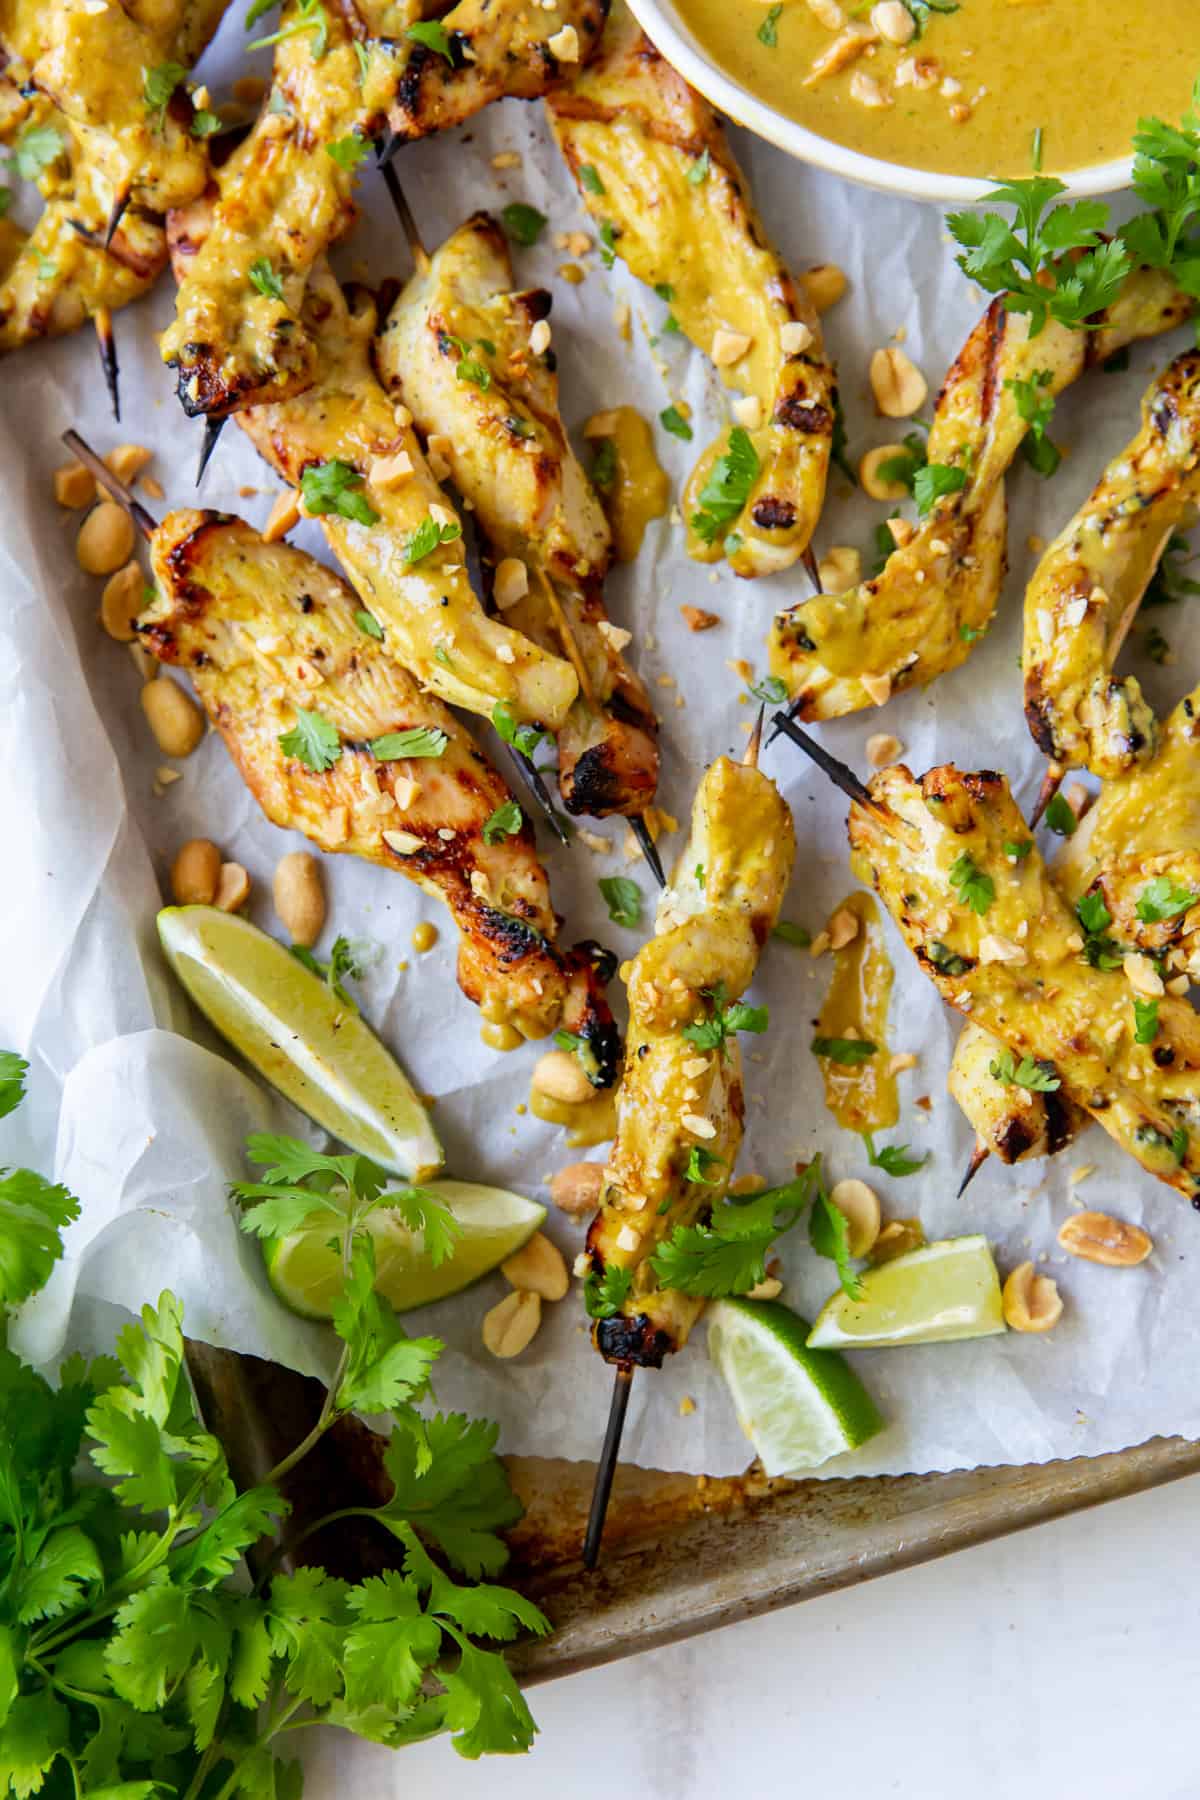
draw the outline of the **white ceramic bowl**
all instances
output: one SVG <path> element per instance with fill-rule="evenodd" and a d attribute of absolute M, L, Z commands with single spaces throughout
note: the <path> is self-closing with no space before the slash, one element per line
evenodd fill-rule
<path fill-rule="evenodd" d="M 724 72 L 710 58 L 670 0 L 629 0 L 632 10 L 655 45 L 688 82 L 730 119 L 804 162 L 876 189 L 924 201 L 964 203 L 979 200 L 993 184 L 988 181 L 907 167 L 853 151 L 814 132 L 774 109 Z M 1074 196 L 1097 195 L 1129 186 L 1132 159 L 1125 158 L 1066 174 L 1061 178 Z"/>

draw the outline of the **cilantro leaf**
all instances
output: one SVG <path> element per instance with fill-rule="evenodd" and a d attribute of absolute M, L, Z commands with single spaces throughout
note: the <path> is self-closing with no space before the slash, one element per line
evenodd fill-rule
<path fill-rule="evenodd" d="M 1078 919 L 1086 935 L 1091 936 L 1103 934 L 1112 922 L 1112 916 L 1106 905 L 1102 894 L 1090 892 L 1081 897 L 1076 909 Z"/>
<path fill-rule="evenodd" d="M 597 1084 L 599 1071 L 594 1049 L 589 1039 L 584 1035 L 560 1028 L 554 1034 L 553 1040 L 557 1048 L 575 1056 L 581 1068 L 593 1085 Z"/>
<path fill-rule="evenodd" d="M 1005 293 L 1008 309 L 1030 315 L 1030 336 L 1037 336 L 1050 317 L 1068 327 L 1082 327 L 1093 314 L 1111 303 L 1133 264 L 1120 238 L 1105 243 L 1101 237 L 1108 220 L 1108 208 L 1099 201 L 1054 204 L 1066 190 L 1061 180 L 1036 174 L 1030 178 L 1001 183 L 983 199 L 1013 208 L 1012 223 L 995 211 L 948 214 L 947 228 L 966 253 L 957 259 L 960 269 L 989 293 Z"/>
<path fill-rule="evenodd" d="M 819 1163 L 814 1162 L 806 1172 L 792 1181 L 744 1199 L 728 1198 L 714 1209 L 709 1223 L 677 1227 L 649 1260 L 662 1287 L 710 1299 L 749 1291 L 765 1278 L 767 1254 L 776 1238 L 795 1224 L 819 1187 Z"/>
<path fill-rule="evenodd" d="M 186 79 L 188 71 L 186 67 L 178 63 L 168 61 L 156 67 L 142 70 L 143 84 L 143 103 L 149 113 L 157 115 L 156 126 L 161 130 L 164 122 L 166 110 L 177 88 Z"/>
<path fill-rule="evenodd" d="M 857 471 L 848 456 L 848 437 L 846 429 L 844 410 L 837 390 L 835 388 L 832 398 L 832 410 L 833 414 L 830 456 L 832 462 L 850 482 L 856 488 L 859 484 Z"/>
<path fill-rule="evenodd" d="M 594 165 L 586 162 L 577 168 L 577 175 L 580 185 L 586 192 L 602 197 L 606 192 L 603 181 Z"/>
<path fill-rule="evenodd" d="M 1200 894 L 1173 882 L 1169 876 L 1159 876 L 1148 883 L 1141 891 L 1135 908 L 1138 919 L 1144 923 L 1159 923 L 1176 917 L 1200 901 Z"/>
<path fill-rule="evenodd" d="M 490 721 L 500 737 L 526 757 L 531 757 L 548 734 L 541 728 L 532 724 L 518 722 L 510 706 L 502 701 L 495 704 Z"/>
<path fill-rule="evenodd" d="M 278 736 L 278 743 L 286 756 L 295 758 L 317 773 L 325 772 L 332 768 L 342 754 L 342 741 L 336 728 L 317 710 L 297 709 L 293 727 Z"/>
<path fill-rule="evenodd" d="M 325 462 L 309 464 L 302 472 L 300 486 L 304 511 L 311 516 L 334 514 L 368 527 L 375 524 L 380 517 L 361 491 L 364 478 L 352 465 L 340 459 L 331 459 Z"/>
<path fill-rule="evenodd" d="M 705 148 L 699 157 L 692 162 L 686 173 L 686 179 L 689 184 L 695 186 L 704 184 L 707 180 L 711 166 L 711 157 L 709 149 Z"/>
<path fill-rule="evenodd" d="M 248 277 L 251 284 L 259 293 L 280 303 L 284 304 L 284 295 L 281 278 L 266 257 L 259 257 L 252 262 L 248 271 Z"/>
<path fill-rule="evenodd" d="M 172 1557 L 171 1571 L 173 1579 L 189 1587 L 213 1587 L 233 1574 L 245 1553 L 279 1521 L 290 1513 L 290 1504 L 272 1487 L 261 1486 L 247 1489 L 238 1494 Z"/>
<path fill-rule="evenodd" d="M 219 133 L 222 128 L 222 121 L 217 114 L 207 109 L 199 109 L 193 112 L 190 128 L 191 135 L 199 139 L 204 139 Z"/>
<path fill-rule="evenodd" d="M 0 1051 L 0 1118 L 6 1117 L 18 1107 L 24 1097 L 24 1079 L 29 1067 L 28 1062 L 16 1053 L 9 1051 Z"/>
<path fill-rule="evenodd" d="M 611 1317 L 620 1312 L 631 1290 L 633 1276 L 632 1270 L 608 1263 L 600 1273 L 590 1273 L 585 1277 L 583 1288 L 585 1309 L 591 1318 L 601 1320 Z"/>
<path fill-rule="evenodd" d="M 698 1144 L 690 1147 L 684 1178 L 690 1183 L 698 1185 L 716 1185 L 720 1178 L 709 1179 L 710 1171 L 727 1167 L 725 1160 Z"/>
<path fill-rule="evenodd" d="M 690 525 L 703 542 L 710 543 L 739 515 L 747 501 L 760 469 L 760 459 L 748 432 L 743 427 L 737 426 L 731 430 L 727 451 L 714 462 L 698 498 L 699 510 L 691 516 Z"/>
<path fill-rule="evenodd" d="M 1135 1042 L 1140 1045 L 1147 1045 L 1153 1042 L 1157 1034 L 1159 1022 L 1158 1018 L 1159 1006 L 1157 999 L 1145 1000 L 1135 997 L 1133 1002 L 1135 1019 Z"/>
<path fill-rule="evenodd" d="M 895 454 L 880 461 L 876 472 L 881 481 L 903 485 L 912 494 L 917 474 L 928 465 L 926 441 L 919 431 L 910 431 L 902 440 L 903 448 Z M 895 547 L 894 540 L 885 525 L 886 546 L 881 542 L 880 548 L 885 549 L 888 556 Z"/>
<path fill-rule="evenodd" d="M 461 1654 L 457 1670 L 439 1674 L 447 1691 L 443 1714 L 446 1726 L 456 1735 L 451 1739 L 458 1754 L 473 1760 L 485 1752 L 514 1753 L 530 1750 L 536 1730 L 530 1711 L 510 1670 L 500 1653 L 480 1651 L 452 1627 L 445 1627 L 460 1645 Z"/>
<path fill-rule="evenodd" d="M 415 1442 L 407 1431 L 394 1431 L 382 1460 L 394 1487 L 387 1503 L 369 1514 L 398 1537 L 406 1526 L 417 1526 L 423 1536 L 433 1539 L 454 1565 L 474 1577 L 497 1572 L 507 1558 L 506 1548 L 497 1534 L 518 1520 L 523 1510 L 510 1486 L 505 1468 L 494 1452 L 499 1427 L 486 1420 L 471 1420 L 460 1414 L 435 1414 L 426 1421 L 428 1462 L 420 1468 Z"/>
<path fill-rule="evenodd" d="M 546 215 L 528 203 L 514 202 L 503 207 L 501 215 L 504 230 L 511 240 L 525 247 L 529 247 L 536 243 L 547 223 Z"/>
<path fill-rule="evenodd" d="M 1033 847 L 1032 840 L 1025 840 L 1021 841 L 1004 841 L 1003 850 L 1006 857 L 1017 863 L 1024 861 L 1030 853 Z"/>
<path fill-rule="evenodd" d="M 247 46 L 248 51 L 269 47 L 296 37 L 312 33 L 310 51 L 314 61 L 320 60 L 328 49 L 329 19 L 324 7 L 319 0 L 300 0 L 296 18 L 291 25 L 265 37 L 250 42 Z"/>
<path fill-rule="evenodd" d="M 409 1338 L 390 1309 L 378 1297 L 374 1290 L 376 1269 L 373 1239 L 361 1234 L 352 1240 L 349 1272 L 341 1298 L 331 1307 L 331 1325 L 350 1351 L 336 1396 L 338 1407 L 344 1411 L 376 1412 L 393 1410 L 406 1402 L 420 1399 L 426 1391 L 430 1371 L 443 1345 L 432 1337 Z M 427 1216 L 431 1225 L 440 1211 L 444 1220 L 450 1215 L 435 1205 Z M 444 1256 L 446 1239 L 434 1236 L 429 1247 L 438 1242 Z M 426 1218 L 425 1209 L 419 1201 L 415 1204 L 423 1222 Z M 401 1212 L 408 1204 L 397 1194 Z M 434 1254 L 435 1264 L 443 1258 Z"/>
<path fill-rule="evenodd" d="M 365 609 L 359 609 L 354 616 L 356 625 L 364 634 L 378 641 L 384 641 L 384 630 L 375 616 Z"/>
<path fill-rule="evenodd" d="M 436 53 L 449 63 L 454 64 L 454 57 L 450 35 L 441 21 L 419 21 L 408 27 L 405 33 L 407 38 Z"/>
<path fill-rule="evenodd" d="M 854 1066 L 866 1062 L 877 1053 L 877 1046 L 869 1040 L 822 1036 L 813 1037 L 811 1048 L 813 1054 L 843 1066 Z"/>
<path fill-rule="evenodd" d="M 704 996 L 711 1002 L 708 1018 L 695 1021 L 683 1027 L 681 1035 L 701 1050 L 717 1050 L 726 1055 L 728 1039 L 739 1031 L 761 1034 L 768 1030 L 769 1010 L 766 1006 L 756 1007 L 739 1001 L 726 1006 L 724 985 L 719 983 L 714 990 L 704 990 Z"/>
<path fill-rule="evenodd" d="M 995 898 L 995 886 L 991 877 L 978 868 L 969 854 L 963 851 L 955 860 L 949 871 L 949 882 L 957 889 L 959 901 L 980 916 L 987 913 Z"/>
<path fill-rule="evenodd" d="M 439 522 L 429 513 L 408 537 L 404 545 L 405 567 L 412 567 L 424 560 L 441 546 L 458 540 L 462 535 L 462 525 L 456 520 Z"/>
<path fill-rule="evenodd" d="M 786 685 L 781 678 L 769 675 L 757 682 L 749 684 L 747 690 L 750 696 L 768 705 L 782 705 L 788 698 Z"/>
<path fill-rule="evenodd" d="M 1055 793 L 1045 809 L 1044 817 L 1047 827 L 1058 835 L 1066 837 L 1072 836 L 1077 828 L 1078 821 L 1071 807 L 1060 793 Z"/>
<path fill-rule="evenodd" d="M 1008 1086 L 1015 1085 L 1034 1092 L 1054 1092 L 1060 1089 L 1061 1081 L 1052 1062 L 1025 1056 L 1017 1064 L 1010 1049 L 1004 1049 L 996 1060 L 989 1064 L 989 1074 L 1002 1085 Z"/>
<path fill-rule="evenodd" d="M 1055 406 L 1055 398 L 1044 391 L 1054 379 L 1049 369 L 1039 369 L 1026 379 L 1008 378 L 1003 385 L 1012 393 L 1019 417 L 1030 428 L 1021 445 L 1023 457 L 1038 474 L 1044 477 L 1053 476 L 1062 461 L 1061 453 L 1046 434 Z"/>
<path fill-rule="evenodd" d="M 931 512 L 939 499 L 962 490 L 966 485 L 967 475 L 964 467 L 930 463 L 916 471 L 913 480 L 913 492 L 920 516 L 924 518 Z"/>
<path fill-rule="evenodd" d="M 618 925 L 629 928 L 636 928 L 641 924 L 642 893 L 636 882 L 626 876 L 602 877 L 598 882 L 599 890 L 608 908 L 610 920 Z"/>
<path fill-rule="evenodd" d="M 361 979 L 363 974 L 363 949 L 354 945 L 344 935 L 339 935 L 332 945 L 328 962 L 323 963 L 308 947 L 294 944 L 289 947 L 292 955 L 321 980 L 325 981 L 333 994 L 350 1010 L 357 1011 L 357 1004 L 344 985 L 346 979 Z"/>
<path fill-rule="evenodd" d="M 449 740 L 446 732 L 437 727 L 412 727 L 385 734 L 371 741 L 369 746 L 371 754 L 378 762 L 405 759 L 435 759 L 443 756 Z"/>
<path fill-rule="evenodd" d="M 787 920 L 779 919 L 772 929 L 772 936 L 799 948 L 809 948 L 812 942 L 812 935 L 806 928 Z"/>
<path fill-rule="evenodd" d="M 783 11 L 783 5 L 777 0 L 769 8 L 756 33 L 757 40 L 765 46 L 772 49 L 778 46 L 778 21 Z"/>
<path fill-rule="evenodd" d="M 95 1545 L 77 1526 L 73 1525 L 51 1532 L 29 1565 L 20 1570 L 15 1589 L 16 1617 L 22 1625 L 56 1617 L 82 1604 L 86 1587 L 103 1580 L 103 1568 Z"/>
<path fill-rule="evenodd" d="M 506 837 L 515 835 L 521 831 L 524 821 L 522 810 L 516 801 L 512 797 L 494 809 L 482 827 L 483 842 L 488 845 L 496 845 Z"/>
<path fill-rule="evenodd" d="M 59 1756 L 69 1752 L 71 1720 L 67 1709 L 48 1686 L 39 1686 L 32 1691 L 19 1694 L 13 1699 L 0 1735 L 0 1779 L 4 1792 L 23 1797 L 37 1794 L 42 1790 L 44 1777 L 53 1767 Z"/>
<path fill-rule="evenodd" d="M 27 181 L 33 181 L 65 153 L 68 144 L 65 136 L 52 126 L 32 124 L 21 131 L 14 142 L 11 166 L 20 178 Z"/>
<path fill-rule="evenodd" d="M 834 1204 L 819 1182 L 816 1189 L 809 1221 L 809 1241 L 816 1254 L 834 1260 L 842 1289 L 852 1299 L 860 1298 L 863 1290 L 861 1280 L 853 1268 L 849 1247 L 849 1227 L 847 1218 Z"/>
<path fill-rule="evenodd" d="M 589 477 L 593 486 L 601 493 L 606 493 L 611 489 L 617 473 L 617 457 L 615 444 L 611 436 L 598 441 L 589 472 Z"/>
<path fill-rule="evenodd" d="M 356 131 L 352 131 L 348 136 L 326 143 L 326 152 L 339 168 L 347 172 L 353 172 L 366 160 L 370 152 L 370 147 L 367 139 Z"/>
<path fill-rule="evenodd" d="M 908 1145 L 885 1145 L 876 1149 L 871 1133 L 862 1133 L 863 1139 L 868 1155 L 869 1165 L 883 1169 L 887 1173 L 897 1178 L 909 1176 L 924 1167 L 929 1160 L 929 1152 L 919 1157 L 912 1156 Z"/>
<path fill-rule="evenodd" d="M 46 1283 L 54 1265 L 63 1254 L 61 1231 L 79 1215 L 79 1202 L 65 1187 L 48 1182 L 45 1178 L 26 1168 L 0 1170 L 0 1309 L 20 1303 Z"/>
<path fill-rule="evenodd" d="M 685 442 L 690 442 L 694 435 L 691 425 L 676 406 L 672 405 L 664 409 L 659 416 L 661 425 L 670 433 Z"/>

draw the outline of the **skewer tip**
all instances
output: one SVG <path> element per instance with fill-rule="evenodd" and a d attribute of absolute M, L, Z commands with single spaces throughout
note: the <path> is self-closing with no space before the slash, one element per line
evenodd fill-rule
<path fill-rule="evenodd" d="M 819 567 L 811 545 L 805 549 L 801 560 L 817 594 L 824 592 L 820 576 Z"/>
<path fill-rule="evenodd" d="M 388 159 L 399 140 L 393 137 L 380 156 L 380 167 L 385 186 L 404 233 L 414 263 L 419 273 L 424 273 L 430 268 L 430 259 L 413 214 L 395 171 Z"/>
<path fill-rule="evenodd" d="M 749 736 L 742 760 L 744 766 L 757 768 L 761 748 L 765 714 L 765 705 L 760 705 L 757 717 Z"/>
<path fill-rule="evenodd" d="M 1052 759 L 1047 765 L 1046 771 L 1038 797 L 1030 817 L 1030 830 L 1035 829 L 1039 823 L 1048 806 L 1060 787 L 1066 772 L 1065 767 Z"/>
<path fill-rule="evenodd" d="M 621 1440 L 634 1372 L 634 1365 L 623 1363 L 616 1366 L 606 1432 L 596 1472 L 583 1545 L 582 1558 L 586 1570 L 594 1570 L 598 1561 L 606 1516 L 615 1472 L 619 1457 Z"/>
<path fill-rule="evenodd" d="M 956 1198 L 961 1198 L 967 1188 L 987 1159 L 990 1153 L 987 1145 L 981 1141 L 977 1140 L 965 1172 L 956 1193 Z"/>
<path fill-rule="evenodd" d="M 120 422 L 119 369 L 111 315 L 107 308 L 102 308 L 93 316 L 100 359 L 114 419 Z"/>
<path fill-rule="evenodd" d="M 127 190 L 122 193 L 118 194 L 113 204 L 107 221 L 104 238 L 104 247 L 106 251 L 110 246 L 126 210 L 130 204 L 131 192 Z"/>
<path fill-rule="evenodd" d="M 643 815 L 637 814 L 629 817 L 627 822 L 649 867 L 660 887 L 666 888 L 667 883 L 662 862 L 646 821 Z"/>
<path fill-rule="evenodd" d="M 203 437 L 194 486 L 199 487 L 226 421 L 224 417 L 216 418 L 206 416 Z"/>

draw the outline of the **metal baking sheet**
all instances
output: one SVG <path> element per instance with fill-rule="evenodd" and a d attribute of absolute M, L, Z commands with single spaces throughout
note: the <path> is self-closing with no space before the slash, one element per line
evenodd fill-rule
<path fill-rule="evenodd" d="M 715 1629 L 1200 1471 L 1200 1441 L 1160 1438 L 1106 1456 L 936 1474 L 815 1481 L 768 1480 L 753 1467 L 742 1477 L 715 1479 L 622 1466 L 615 1482 L 600 1567 L 589 1575 L 579 1554 L 594 1464 L 538 1458 L 507 1458 L 510 1474 L 527 1510 L 510 1537 L 514 1559 L 506 1577 L 543 1607 L 555 1627 L 549 1639 L 515 1645 L 509 1656 L 523 1683 L 532 1685 Z M 253 1482 L 304 1433 L 320 1406 L 319 1385 L 256 1359 L 193 1344 L 188 1357 L 200 1407 L 210 1427 L 223 1436 L 238 1483 Z M 343 1421 L 287 1485 L 294 1533 L 335 1507 L 384 1499 L 379 1438 L 356 1421 Z M 309 1538 L 302 1555 L 348 1577 L 374 1571 L 395 1558 L 388 1535 L 351 1524 Z"/>

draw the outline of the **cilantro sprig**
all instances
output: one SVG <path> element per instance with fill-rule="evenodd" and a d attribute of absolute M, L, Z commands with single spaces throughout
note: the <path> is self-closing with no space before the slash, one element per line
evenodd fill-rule
<path fill-rule="evenodd" d="M 703 542 L 711 544 L 740 513 L 748 499 L 760 470 L 760 459 L 748 432 L 743 427 L 733 427 L 727 449 L 714 463 L 698 498 L 698 510 L 690 519 L 691 527 Z"/>
<path fill-rule="evenodd" d="M 297 709 L 293 727 L 277 737 L 279 744 L 285 755 L 296 758 L 316 773 L 324 773 L 333 767 L 342 754 L 342 740 L 335 726 L 317 710 Z"/>
<path fill-rule="evenodd" d="M 437 1199 L 417 1188 L 389 1188 L 387 1174 L 363 1156 L 322 1154 L 291 1138 L 263 1136 L 249 1141 L 262 1178 L 237 1185 L 246 1229 L 269 1238 L 307 1222 L 327 1233 L 345 1277 L 330 1320 L 341 1354 L 314 1428 L 254 1486 L 238 1492 L 221 1445 L 196 1416 L 185 1363 L 182 1306 L 167 1292 L 118 1335 L 115 1357 L 67 1359 L 55 1388 L 0 1347 L 0 1778 L 14 1793 L 211 1796 L 299 1800 L 301 1773 L 285 1756 L 296 1728 L 327 1722 L 394 1746 L 448 1730 L 462 1756 L 529 1749 L 536 1727 L 498 1646 L 549 1625 L 532 1603 L 495 1581 L 508 1555 L 500 1533 L 521 1515 L 495 1450 L 495 1425 L 425 1408 L 438 1340 L 409 1336 L 376 1292 L 370 1219 L 385 1208 L 403 1228 L 420 1233 L 435 1264 L 454 1252 L 458 1227 Z M 353 1409 L 391 1412 L 394 1426 L 381 1463 L 392 1492 L 381 1507 L 353 1506 L 306 1524 L 306 1535 L 348 1517 L 372 1519 L 395 1540 L 397 1567 L 352 1583 L 310 1565 L 282 1574 L 280 1526 L 290 1510 L 277 1485 Z M 57 1234 L 76 1204 L 69 1196 L 46 1210 L 36 1239 L 27 1220 L 1 1234 L 0 1305 L 12 1305 L 47 1274 L 62 1247 Z M 242 1560 L 257 1545 L 257 1582 L 245 1579 Z"/>
<path fill-rule="evenodd" d="M 795 1224 L 819 1190 L 820 1174 L 817 1162 L 791 1182 L 748 1197 L 727 1196 L 704 1225 L 678 1226 L 649 1260 L 661 1287 L 700 1297 L 713 1298 L 748 1292 L 766 1277 L 766 1258 L 776 1238 Z"/>
<path fill-rule="evenodd" d="M 626 876 L 601 877 L 598 882 L 599 891 L 607 906 L 610 921 L 626 928 L 636 928 L 641 924 L 642 894 L 636 882 Z"/>
<path fill-rule="evenodd" d="M 1135 908 L 1138 920 L 1149 924 L 1164 922 L 1180 915 L 1200 901 L 1200 894 L 1175 882 L 1168 876 L 1160 876 L 1153 879 L 1140 891 Z"/>
<path fill-rule="evenodd" d="M 300 484 L 303 508 L 311 516 L 334 514 L 368 527 L 378 522 L 380 516 L 370 504 L 362 491 L 364 478 L 350 463 L 337 458 L 318 463 L 310 464 L 302 472 Z"/>
<path fill-rule="evenodd" d="M 1055 407 L 1055 397 L 1045 391 L 1052 382 L 1052 371 L 1040 368 L 1027 378 L 1007 378 L 1004 385 L 1012 394 L 1018 415 L 1029 429 L 1021 444 L 1022 456 L 1038 475 L 1049 479 L 1061 465 L 1062 453 L 1048 436 L 1048 429 Z"/>
<path fill-rule="evenodd" d="M 875 1146 L 872 1133 L 862 1133 L 863 1141 L 867 1151 L 869 1164 L 899 1179 L 914 1174 L 929 1162 L 929 1153 L 914 1158 L 907 1144 Z"/>
<path fill-rule="evenodd" d="M 683 1026 L 682 1036 L 702 1051 L 716 1050 L 727 1056 L 729 1039 L 741 1030 L 760 1035 L 768 1029 L 769 1009 L 764 1006 L 752 1006 L 740 1001 L 726 1005 L 724 983 L 718 983 L 714 989 L 703 991 L 711 1006 L 708 1016 Z"/>
<path fill-rule="evenodd" d="M 332 945 L 328 962 L 322 962 L 310 948 L 296 944 L 289 946 L 292 956 L 325 983 L 333 994 L 348 1008 L 357 1012 L 357 1004 L 344 985 L 345 981 L 361 979 L 363 972 L 363 950 L 340 934 Z"/>
<path fill-rule="evenodd" d="M 995 899 L 995 885 L 991 877 L 979 868 L 967 852 L 963 852 L 953 862 L 949 871 L 949 881 L 957 891 L 959 901 L 980 916 L 985 915 Z"/>
<path fill-rule="evenodd" d="M 295 18 L 291 24 L 265 37 L 251 41 L 246 47 L 250 51 L 273 46 L 297 37 L 311 34 L 310 51 L 313 61 L 320 61 L 327 52 L 329 39 L 329 17 L 321 0 L 299 0 Z M 253 8 L 246 21 L 248 27 L 261 12 L 256 13 Z M 268 4 L 262 11 L 270 10 Z"/>
<path fill-rule="evenodd" d="M 1031 336 L 1039 335 L 1050 318 L 1068 327 L 1080 327 L 1114 300 L 1133 263 L 1124 241 L 1103 239 L 1110 213 L 1102 201 L 1059 202 L 1066 185 L 1052 176 L 1036 175 L 999 184 L 984 197 L 984 202 L 1012 208 L 1012 220 L 995 211 L 951 213 L 947 218 L 948 230 L 965 252 L 956 261 L 966 275 L 989 293 L 1004 293 L 1009 310 L 1029 315 Z"/>
<path fill-rule="evenodd" d="M 486 845 L 493 846 L 501 842 L 504 838 L 519 834 L 524 822 L 522 811 L 518 803 L 510 798 L 495 809 L 484 823 L 481 834 Z"/>
<path fill-rule="evenodd" d="M 1060 1089 L 1061 1081 L 1055 1071 L 1053 1063 L 1025 1056 L 1017 1063 L 1010 1049 L 1005 1048 L 995 1060 L 989 1063 L 989 1074 L 1003 1086 L 1017 1086 L 1032 1092 L 1054 1092 Z"/>

